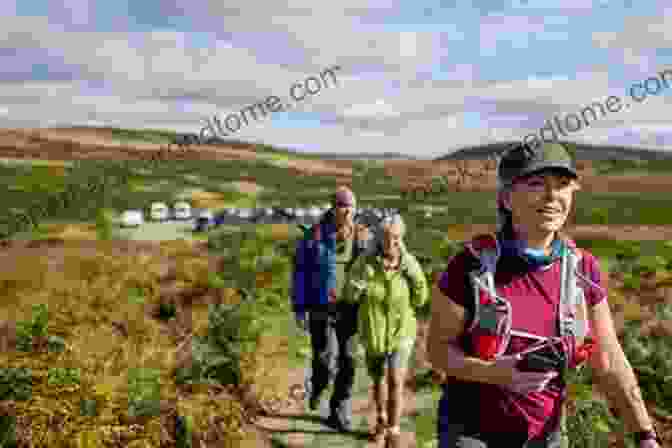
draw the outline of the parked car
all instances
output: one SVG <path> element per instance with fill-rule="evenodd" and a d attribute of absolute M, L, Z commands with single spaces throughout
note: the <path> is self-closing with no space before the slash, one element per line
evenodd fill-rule
<path fill-rule="evenodd" d="M 195 231 L 200 232 L 208 231 L 216 225 L 215 220 L 212 211 L 208 210 L 202 210 L 198 215 L 196 219 L 195 226 Z"/>
<path fill-rule="evenodd" d="M 192 212 L 190 204 L 186 202 L 176 202 L 173 207 L 175 219 L 188 219 L 192 218 Z"/>
<path fill-rule="evenodd" d="M 250 223 L 253 221 L 254 215 L 254 209 L 250 208 L 240 208 L 238 211 L 238 215 L 240 219 L 241 223 Z"/>
<path fill-rule="evenodd" d="M 160 202 L 153 202 L 150 207 L 150 219 L 157 221 L 163 221 L 168 220 L 170 215 L 168 206 L 164 203 Z"/>
<path fill-rule="evenodd" d="M 273 212 L 272 208 L 268 207 L 256 209 L 253 212 L 252 221 L 259 224 L 264 224 L 271 223 L 273 216 Z"/>
<path fill-rule="evenodd" d="M 120 225 L 123 227 L 137 227 L 144 223 L 144 218 L 142 210 L 127 210 L 122 213 L 120 220 Z"/>
<path fill-rule="evenodd" d="M 315 206 L 308 208 L 307 213 L 308 219 L 310 224 L 313 224 L 318 223 L 321 217 L 322 213 L 320 208 L 316 206 Z"/>

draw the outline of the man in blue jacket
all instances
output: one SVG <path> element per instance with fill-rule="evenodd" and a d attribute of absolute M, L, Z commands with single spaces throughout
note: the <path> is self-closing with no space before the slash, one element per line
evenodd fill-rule
<path fill-rule="evenodd" d="M 352 191 L 346 187 L 339 187 L 333 197 L 332 208 L 323 215 L 319 223 L 315 224 L 297 244 L 294 262 L 292 293 L 293 308 L 299 327 L 308 328 L 311 336 L 312 354 L 312 373 L 306 383 L 307 395 L 311 410 L 318 410 L 321 395 L 334 375 L 334 391 L 330 401 L 330 413 L 327 424 L 341 431 L 351 431 L 351 400 L 355 374 L 355 348 L 354 337 L 357 331 L 357 317 L 358 305 L 346 303 L 340 300 L 347 271 L 357 256 L 365 250 L 371 237 L 367 227 L 354 222 L 356 199 Z M 335 373 L 330 367 L 330 359 L 334 356 L 328 342 L 335 332 L 338 349 Z M 306 326 L 306 311 L 309 315 Z"/>

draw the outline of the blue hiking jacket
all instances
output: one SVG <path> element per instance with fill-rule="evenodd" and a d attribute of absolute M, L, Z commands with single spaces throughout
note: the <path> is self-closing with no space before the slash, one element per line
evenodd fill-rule
<path fill-rule="evenodd" d="M 304 318 L 306 311 L 315 306 L 329 304 L 328 290 L 336 287 L 336 228 L 333 209 L 329 209 L 322 217 L 319 223 L 315 224 L 297 243 L 295 251 L 291 290 L 293 310 L 297 318 Z M 353 261 L 362 250 L 358 245 L 353 244 Z M 313 237 L 318 226 L 320 230 L 320 239 L 316 241 Z"/>

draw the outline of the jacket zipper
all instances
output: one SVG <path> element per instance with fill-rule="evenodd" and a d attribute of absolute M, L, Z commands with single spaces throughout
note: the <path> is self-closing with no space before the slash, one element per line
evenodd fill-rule
<path fill-rule="evenodd" d="M 389 322 L 390 312 L 391 308 L 389 303 L 387 303 L 386 318 L 386 330 L 385 334 L 386 342 L 385 341 L 386 356 L 389 352 L 389 339 L 390 327 Z M 390 284 L 389 279 L 385 273 L 385 296 L 389 298 Z"/>

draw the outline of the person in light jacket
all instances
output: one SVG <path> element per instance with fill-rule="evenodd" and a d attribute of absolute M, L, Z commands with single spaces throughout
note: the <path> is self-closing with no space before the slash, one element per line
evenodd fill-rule
<path fill-rule="evenodd" d="M 400 214 L 384 218 L 373 249 L 355 261 L 350 271 L 344 293 L 344 300 L 353 303 L 359 303 L 358 323 L 360 343 L 365 347 L 367 370 L 374 383 L 374 397 L 377 415 L 377 424 L 371 436 L 373 441 L 379 441 L 385 438 L 389 447 L 401 447 L 400 421 L 402 413 L 404 385 L 410 356 L 414 346 L 417 332 L 416 311 L 427 302 L 429 294 L 428 282 L 420 264 L 406 248 L 403 242 L 405 226 Z M 388 380 L 386 392 L 384 382 L 386 375 Z"/>

